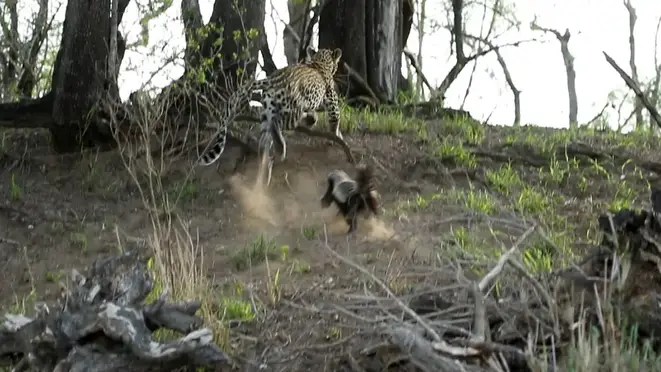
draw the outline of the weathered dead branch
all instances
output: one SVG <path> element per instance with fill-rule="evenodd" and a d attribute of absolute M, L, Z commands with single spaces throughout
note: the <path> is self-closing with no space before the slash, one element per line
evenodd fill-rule
<path fill-rule="evenodd" d="M 12 360 L 13 370 L 51 371 L 93 370 L 98 371 L 145 371 L 150 370 L 169 371 L 184 367 L 215 366 L 228 360 L 227 356 L 213 343 L 211 329 L 201 328 L 202 320 L 194 314 L 200 307 L 200 302 L 192 301 L 177 304 L 167 303 L 167 289 L 154 303 L 146 304 L 145 299 L 153 287 L 153 278 L 145 263 L 140 261 L 136 254 L 128 254 L 100 259 L 91 264 L 87 277 L 73 270 L 71 287 L 62 286 L 61 297 L 55 306 L 41 305 L 33 319 L 23 315 L 7 314 L 0 330 L 0 361 Z M 163 343 L 153 340 L 153 332 L 160 328 L 169 329 L 186 335 Z"/>
<path fill-rule="evenodd" d="M 564 33 L 561 33 L 557 30 L 543 27 L 538 24 L 535 18 L 531 23 L 531 29 L 541 31 L 545 33 L 552 34 L 558 41 L 560 45 L 560 49 L 565 68 L 569 102 L 569 126 L 572 127 L 577 126 L 578 106 L 578 100 L 576 90 L 576 72 L 574 62 L 574 58 L 569 49 L 569 43 L 571 36 L 569 29 L 566 29 Z"/>
<path fill-rule="evenodd" d="M 650 102 L 636 82 L 605 52 L 603 52 L 607 62 L 617 71 L 620 76 L 625 82 L 630 89 L 633 90 L 637 97 L 647 109 L 653 119 L 660 128 L 661 126 L 661 116 L 654 106 Z"/>
<path fill-rule="evenodd" d="M 577 264 L 567 269 L 547 274 L 533 274 L 518 260 L 529 237 L 537 231 L 535 226 L 530 227 L 480 280 L 467 280 L 459 267 L 456 275 L 459 283 L 451 285 L 439 285 L 404 296 L 396 296 L 388 285 L 369 270 L 336 252 L 325 242 L 326 250 L 334 257 L 355 270 L 376 286 L 362 294 L 339 296 L 352 301 L 333 304 L 340 314 L 365 325 L 361 333 L 372 333 L 380 342 L 348 353 L 340 362 L 342 370 L 355 371 L 387 370 L 396 366 L 403 371 L 530 371 L 541 365 L 554 370 L 565 370 L 563 358 L 587 329 L 597 329 L 615 345 L 620 345 L 619 337 L 628 337 L 620 327 L 620 320 L 637 327 L 639 344 L 648 343 L 657 351 L 661 346 L 657 336 L 661 330 L 661 319 L 653 302 L 661 295 L 661 220 L 656 219 L 661 211 L 661 189 L 651 189 L 652 209 L 642 211 L 622 210 L 614 214 L 603 214 L 598 219 L 603 240 Z M 491 297 L 489 289 L 497 279 L 503 294 L 497 301 Z M 551 353 L 554 358 L 544 358 Z"/>

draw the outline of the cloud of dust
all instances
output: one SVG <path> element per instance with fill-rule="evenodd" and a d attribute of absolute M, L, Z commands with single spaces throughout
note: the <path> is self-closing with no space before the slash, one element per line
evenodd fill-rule
<path fill-rule="evenodd" d="M 273 202 L 266 192 L 262 184 L 248 185 L 239 175 L 235 175 L 230 178 L 230 183 L 233 193 L 237 196 L 239 203 L 246 214 L 251 217 L 250 225 L 254 227 L 272 227 L 277 226 L 277 216 L 275 206 Z"/>
<path fill-rule="evenodd" d="M 326 184 L 319 184 L 326 179 L 317 177 L 309 171 L 299 171 L 283 173 L 285 187 L 278 187 L 273 183 L 267 188 L 259 180 L 263 178 L 258 170 L 257 181 L 252 185 L 248 184 L 237 174 L 230 179 L 230 184 L 247 218 L 244 222 L 252 228 L 271 228 L 276 227 L 281 230 L 326 223 L 328 234 L 332 236 L 343 236 L 348 230 L 348 226 L 342 216 L 338 216 L 338 209 L 334 206 L 322 210 L 319 200 Z M 361 215 L 356 233 L 368 240 L 389 240 L 395 237 L 395 231 L 378 217 L 372 216 L 367 220 Z"/>

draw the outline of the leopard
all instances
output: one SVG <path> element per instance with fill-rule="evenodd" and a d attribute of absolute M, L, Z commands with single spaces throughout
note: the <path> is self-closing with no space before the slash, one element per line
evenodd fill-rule
<path fill-rule="evenodd" d="M 318 121 L 316 111 L 320 108 L 325 107 L 328 119 L 328 130 L 336 137 L 343 141 L 343 136 L 340 130 L 340 112 L 339 97 L 335 88 L 334 77 L 343 53 L 340 48 L 331 49 L 307 50 L 308 58 L 300 63 L 279 69 L 265 79 L 255 81 L 249 86 L 250 92 L 262 91 L 259 101 L 262 105 L 259 117 L 260 127 L 259 146 L 259 155 L 262 159 L 262 165 L 267 161 L 268 173 L 266 184 L 270 183 L 272 169 L 276 158 L 273 152 L 273 146 L 280 154 L 280 161 L 286 160 L 287 147 L 283 132 L 295 129 L 300 126 L 310 128 L 316 125 Z M 201 165 L 210 165 L 220 158 L 224 149 L 229 121 L 225 120 L 215 143 L 201 158 Z M 243 96 L 246 89 L 242 88 L 238 95 Z"/>
<path fill-rule="evenodd" d="M 254 82 L 249 80 L 244 82 L 225 99 L 223 99 L 219 112 L 220 117 L 218 122 L 209 123 L 206 125 L 217 129 L 217 133 L 214 142 L 211 143 L 208 149 L 201 156 L 198 163 L 203 166 L 209 166 L 216 162 L 222 155 L 226 146 L 228 133 L 231 125 L 237 118 L 245 118 L 245 105 L 249 102 L 253 92 L 252 87 Z"/>
<path fill-rule="evenodd" d="M 346 172 L 340 169 L 336 169 L 330 172 L 327 177 L 327 187 L 325 193 L 320 200 L 322 208 L 328 208 L 333 203 L 337 206 L 339 210 L 338 214 L 343 216 L 349 227 L 347 234 L 354 232 L 357 228 L 358 215 L 362 212 L 368 216 L 371 214 L 378 215 L 378 204 L 379 194 L 374 183 L 374 172 L 372 166 L 362 165 L 356 166 L 357 174 L 354 180 Z"/>

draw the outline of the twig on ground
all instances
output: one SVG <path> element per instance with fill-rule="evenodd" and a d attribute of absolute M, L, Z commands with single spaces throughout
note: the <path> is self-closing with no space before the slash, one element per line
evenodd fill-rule
<path fill-rule="evenodd" d="M 21 244 L 17 241 L 12 239 L 1 237 L 0 238 L 0 243 L 5 243 L 13 245 L 19 245 Z"/>
<path fill-rule="evenodd" d="M 478 288 L 483 292 L 490 286 L 493 281 L 502 271 L 505 265 L 511 256 L 518 250 L 520 245 L 532 234 L 536 228 L 536 225 L 533 225 L 525 231 L 523 235 L 521 235 L 513 245 L 506 253 L 502 255 L 497 263 L 491 271 L 487 273 L 484 277 L 479 283 Z"/>
<path fill-rule="evenodd" d="M 471 292 L 474 298 L 475 304 L 474 316 L 473 331 L 473 335 L 472 339 L 477 342 L 483 342 L 489 338 L 487 331 L 488 324 L 485 305 L 484 298 L 476 282 L 471 282 Z"/>
<path fill-rule="evenodd" d="M 440 341 L 441 338 L 437 332 L 425 322 L 422 318 L 399 299 L 388 287 L 388 286 L 363 267 L 355 263 L 351 260 L 335 252 L 330 246 L 327 241 L 327 229 L 325 224 L 324 226 L 324 235 L 326 236 L 326 240 L 324 247 L 335 257 L 346 264 L 357 270 L 368 277 L 383 289 L 387 293 L 389 297 L 393 299 L 400 309 L 410 316 L 428 332 L 431 337 L 436 341 Z"/>

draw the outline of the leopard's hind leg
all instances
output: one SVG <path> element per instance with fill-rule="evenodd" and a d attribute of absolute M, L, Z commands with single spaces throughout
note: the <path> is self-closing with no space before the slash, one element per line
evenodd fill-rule
<path fill-rule="evenodd" d="M 279 117 L 281 116 L 277 106 L 270 96 L 265 96 L 262 103 L 263 107 L 260 126 L 259 154 L 260 163 L 256 183 L 263 182 L 263 185 L 268 186 L 270 185 L 275 156 L 273 150 L 274 142 L 281 146 L 284 152 L 286 149 L 286 145 L 279 127 Z"/>

